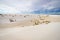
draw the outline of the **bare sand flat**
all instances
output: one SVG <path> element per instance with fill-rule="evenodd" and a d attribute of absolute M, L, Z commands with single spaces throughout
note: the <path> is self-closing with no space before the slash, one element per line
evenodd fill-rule
<path fill-rule="evenodd" d="M 53 23 L 46 24 L 42 24 L 34 26 L 30 26 L 20 27 L 8 28 L 0 28 L 0 40 L 59 40 L 60 38 L 60 23 L 58 22 L 54 23 L 56 22 L 51 22 Z"/>
<path fill-rule="evenodd" d="M 20 14 L 22 15 L 12 14 L 14 15 L 10 14 L 3 14 L 5 15 L 0 15 L 0 40 L 59 40 L 60 38 L 60 15 L 31 15 L 33 14 L 29 15 L 24 15 Z"/>

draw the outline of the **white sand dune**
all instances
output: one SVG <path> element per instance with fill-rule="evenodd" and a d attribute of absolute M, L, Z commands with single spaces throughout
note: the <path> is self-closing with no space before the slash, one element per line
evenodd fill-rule
<path fill-rule="evenodd" d="M 24 26 L 32 26 L 36 24 L 34 23 L 39 24 L 40 24 L 48 22 L 60 22 L 60 15 L 42 15 L 30 14 L 29 15 L 25 14 L 26 15 L 21 14 L 17 15 L 19 14 L 3 14 L 1 15 L 0 16 L 0 28 L 9 27 Z"/>
<path fill-rule="evenodd" d="M 8 28 L 4 28 L 0 29 L 0 40 L 59 40 L 60 36 L 60 22 L 55 22 L 57 23 L 52 22 L 54 23 L 44 24 L 42 24 L 34 26 L 24 27 L 20 27 Z"/>
<path fill-rule="evenodd" d="M 60 15 L 47 15 L 49 16 L 43 15 L 45 16 L 39 15 L 16 15 L 18 14 L 13 15 L 9 14 L 3 14 L 5 15 L 0 15 L 0 40 L 59 40 L 60 38 Z M 48 24 L 46 23 L 48 20 L 49 23 Z"/>

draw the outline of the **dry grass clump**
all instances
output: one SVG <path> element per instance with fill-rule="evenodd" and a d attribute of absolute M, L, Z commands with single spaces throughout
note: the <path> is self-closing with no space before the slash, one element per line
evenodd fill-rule
<path fill-rule="evenodd" d="M 36 25 L 40 24 L 40 21 L 39 20 L 35 20 L 34 24 Z"/>
<path fill-rule="evenodd" d="M 45 16 L 41 16 L 40 19 L 41 21 L 42 19 L 43 23 L 47 24 L 50 23 L 49 16 L 49 15 L 43 15 Z"/>
<path fill-rule="evenodd" d="M 10 22 L 14 22 L 14 20 L 13 19 L 9 19 Z"/>
<path fill-rule="evenodd" d="M 35 24 L 34 25 L 44 24 L 43 23 L 47 24 L 50 23 L 50 20 L 47 19 L 50 17 L 46 16 L 40 16 L 39 19 L 34 19 L 31 21 Z"/>
<path fill-rule="evenodd" d="M 45 25 L 46 24 L 50 23 L 50 21 L 44 21 Z"/>
<path fill-rule="evenodd" d="M 25 15 L 24 18 L 28 17 L 30 15 Z"/>
<path fill-rule="evenodd" d="M 32 19 L 34 20 L 30 21 L 34 23 L 34 25 L 39 25 L 40 23 L 40 21 L 36 19 Z"/>
<path fill-rule="evenodd" d="M 15 22 L 17 20 L 13 19 L 9 19 L 10 22 Z"/>

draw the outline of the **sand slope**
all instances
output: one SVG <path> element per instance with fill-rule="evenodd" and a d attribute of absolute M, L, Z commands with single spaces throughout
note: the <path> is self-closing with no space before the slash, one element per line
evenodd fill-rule
<path fill-rule="evenodd" d="M 14 15 L 10 14 L 2 14 L 4 15 L 0 15 L 0 40 L 59 40 L 60 38 L 60 15 L 46 15 L 48 16 L 44 15 L 26 15 L 12 14 Z"/>
<path fill-rule="evenodd" d="M 0 40 L 59 40 L 60 38 L 60 23 L 51 23 L 47 24 L 42 24 L 35 26 L 24 27 L 20 27 L 8 28 L 4 28 L 0 29 Z"/>

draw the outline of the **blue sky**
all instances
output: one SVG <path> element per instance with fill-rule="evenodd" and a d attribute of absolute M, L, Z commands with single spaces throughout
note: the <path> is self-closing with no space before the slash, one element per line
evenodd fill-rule
<path fill-rule="evenodd" d="M 0 13 L 13 13 L 11 14 L 20 13 L 37 13 L 35 14 L 40 13 L 45 13 L 56 12 L 60 12 L 60 0 L 0 0 Z"/>

